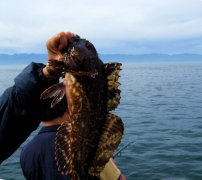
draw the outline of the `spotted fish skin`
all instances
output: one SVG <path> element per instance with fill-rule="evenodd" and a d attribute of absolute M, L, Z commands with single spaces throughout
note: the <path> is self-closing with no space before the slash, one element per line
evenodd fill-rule
<path fill-rule="evenodd" d="M 95 151 L 97 148 L 100 137 L 105 120 L 105 114 L 107 113 L 102 113 L 104 108 L 100 107 L 98 102 L 102 96 L 98 90 L 94 97 L 92 101 L 91 96 L 91 92 L 86 93 L 86 89 L 90 88 L 91 89 L 96 87 L 92 87 L 97 85 L 99 89 L 100 84 L 95 84 L 96 80 L 91 78 L 84 80 L 83 78 L 82 81 L 85 81 L 85 84 L 81 84 L 78 79 L 70 73 L 66 73 L 65 77 L 66 85 L 66 94 L 68 106 L 68 114 L 70 118 L 70 122 L 62 124 L 59 128 L 56 138 L 56 159 L 59 170 L 65 174 L 69 174 L 70 173 L 78 179 L 82 177 L 82 179 L 86 179 L 89 175 L 88 170 L 95 154 Z M 65 162 L 60 163 L 62 158 Z M 93 84 L 90 87 L 88 83 Z M 90 83 L 91 81 L 95 81 L 94 83 Z M 64 166 L 65 163 L 69 166 Z M 66 144 L 65 148 L 62 147 Z M 78 176 L 78 174 L 83 176 Z"/>
<path fill-rule="evenodd" d="M 51 65 L 55 67 L 59 66 L 63 66 L 64 87 L 61 86 L 63 90 L 55 90 L 62 95 L 66 94 L 68 106 L 67 112 L 68 116 L 68 120 L 62 124 L 58 129 L 55 141 L 55 157 L 58 170 L 63 174 L 70 174 L 73 180 L 99 179 L 99 173 L 103 170 L 105 165 L 113 155 L 121 140 L 124 129 L 122 120 L 117 116 L 113 115 L 109 111 L 115 109 L 119 103 L 120 99 L 120 93 L 118 80 L 121 63 L 113 63 L 105 64 L 100 60 L 94 47 L 88 40 L 78 38 L 71 39 L 69 45 L 63 52 L 64 61 L 62 62 L 53 61 Z M 51 97 L 58 93 L 53 92 L 55 87 L 61 87 L 54 85 L 53 90 L 49 87 L 48 91 L 41 95 L 46 98 Z M 58 98 L 53 102 L 58 102 L 59 97 L 58 96 L 54 98 Z"/>

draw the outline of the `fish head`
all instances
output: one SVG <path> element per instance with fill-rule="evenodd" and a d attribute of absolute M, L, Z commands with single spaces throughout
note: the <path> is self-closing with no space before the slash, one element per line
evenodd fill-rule
<path fill-rule="evenodd" d="M 78 36 L 72 37 L 69 41 L 68 45 L 63 51 L 64 62 L 67 68 L 67 70 L 78 71 L 83 71 L 87 72 L 92 71 L 96 69 L 96 63 L 97 65 L 100 61 L 96 50 L 93 44 L 87 40 L 86 39 L 82 39 Z"/>

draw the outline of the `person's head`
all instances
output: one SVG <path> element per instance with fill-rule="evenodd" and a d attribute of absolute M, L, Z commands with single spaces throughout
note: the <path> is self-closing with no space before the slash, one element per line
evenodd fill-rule
<path fill-rule="evenodd" d="M 44 100 L 41 101 L 41 105 L 40 110 L 41 108 L 41 114 L 40 118 L 42 119 L 39 119 L 43 122 L 53 121 L 55 119 L 59 117 L 62 117 L 67 110 L 67 103 L 66 98 L 64 95 L 63 99 L 52 108 L 50 108 L 50 106 L 52 99 L 48 99 Z"/>

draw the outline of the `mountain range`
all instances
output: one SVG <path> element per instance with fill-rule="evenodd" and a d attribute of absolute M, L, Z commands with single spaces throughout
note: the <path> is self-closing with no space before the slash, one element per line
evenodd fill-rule
<path fill-rule="evenodd" d="M 202 54 L 177 54 L 173 55 L 163 54 L 142 54 L 138 55 L 114 54 L 100 54 L 99 57 L 105 62 L 123 62 L 121 63 L 128 62 L 155 62 L 162 61 L 160 62 L 177 61 L 201 61 L 202 63 Z M 29 64 L 31 61 L 45 63 L 47 62 L 47 54 L 36 54 L 30 53 L 32 54 L 0 54 L 0 65 L 15 64 Z"/>

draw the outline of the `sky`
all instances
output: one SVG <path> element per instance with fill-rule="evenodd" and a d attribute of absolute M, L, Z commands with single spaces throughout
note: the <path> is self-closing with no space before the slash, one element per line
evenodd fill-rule
<path fill-rule="evenodd" d="M 98 0 L 21 0 L 15 1 L 13 0 L 0 0 L 0 53 L 46 53 L 46 41 L 55 34 L 62 31 L 70 31 L 78 35 L 91 41 L 95 46 L 98 52 L 104 54 L 144 54 L 157 53 L 174 54 L 187 53 L 202 54 L 202 0 Z"/>

